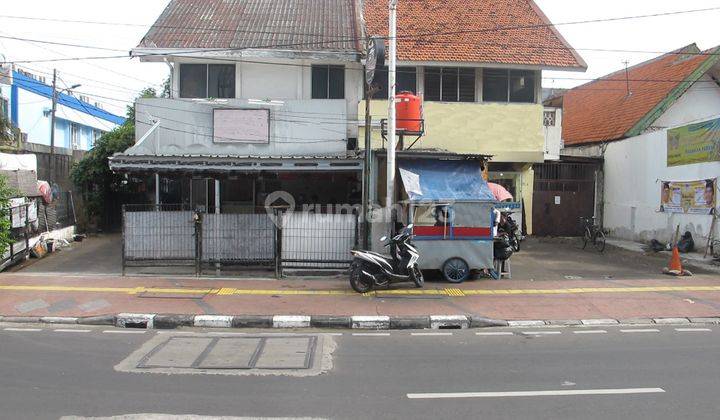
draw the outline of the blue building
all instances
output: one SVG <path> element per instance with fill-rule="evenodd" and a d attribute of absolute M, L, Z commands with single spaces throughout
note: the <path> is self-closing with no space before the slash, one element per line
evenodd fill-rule
<path fill-rule="evenodd" d="M 52 86 L 42 77 L 20 70 L 8 69 L 0 80 L 0 112 L 4 113 L 21 132 L 27 135 L 27 142 L 49 146 L 50 142 L 52 98 Z M 75 96 L 61 91 L 58 95 L 55 130 L 55 147 L 73 150 L 90 150 L 101 135 L 124 123 L 125 118 L 113 114 L 90 102 L 89 98 L 82 96 Z"/>

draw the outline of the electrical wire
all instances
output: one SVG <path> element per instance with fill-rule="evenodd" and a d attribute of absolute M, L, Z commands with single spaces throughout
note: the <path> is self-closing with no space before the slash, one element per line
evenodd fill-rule
<path fill-rule="evenodd" d="M 685 14 L 720 10 L 720 6 L 710 8 L 694 9 L 638 15 L 564 22 L 555 24 L 547 23 L 527 25 L 499 26 L 493 28 L 432 32 L 398 35 L 396 39 L 407 39 L 418 38 L 422 40 L 426 37 L 432 38 L 441 36 L 484 33 L 502 31 L 507 31 L 529 29 L 536 29 L 544 27 L 552 27 L 596 23 L 612 22 L 647 18 Z M 180 57 L 184 54 L 216 52 L 229 52 L 253 49 L 262 49 L 318 45 L 324 45 L 352 41 L 358 42 L 364 39 L 356 37 L 351 37 L 335 40 L 327 40 L 311 42 L 303 42 L 280 44 L 273 44 L 261 46 L 232 48 L 214 48 L 190 49 L 170 54 L 165 52 L 136 54 L 137 57 L 166 56 L 170 55 Z M 102 56 L 76 57 L 53 60 L 14 60 L 5 62 L 18 64 L 23 63 L 56 61 L 128 58 L 124 56 Z M 386 36 L 380 36 L 381 39 L 390 39 Z"/>

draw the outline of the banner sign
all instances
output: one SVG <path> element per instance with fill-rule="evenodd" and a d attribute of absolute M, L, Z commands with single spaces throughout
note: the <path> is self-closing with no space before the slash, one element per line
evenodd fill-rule
<path fill-rule="evenodd" d="M 708 179 L 707 180 L 684 182 L 679 182 L 663 181 L 661 184 L 661 202 L 660 211 L 668 213 L 707 214 L 713 214 L 716 206 L 717 179 Z"/>
<path fill-rule="evenodd" d="M 667 167 L 707 162 L 720 161 L 720 118 L 667 130 Z"/>

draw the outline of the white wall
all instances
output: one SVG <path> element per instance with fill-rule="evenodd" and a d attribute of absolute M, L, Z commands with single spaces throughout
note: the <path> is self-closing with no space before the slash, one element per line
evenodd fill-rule
<path fill-rule="evenodd" d="M 698 247 L 704 247 L 709 233 L 712 217 L 708 215 L 671 214 L 659 212 L 660 200 L 660 180 L 689 181 L 720 177 L 720 162 L 714 162 L 673 167 L 667 167 L 667 129 L 720 117 L 720 89 L 706 82 L 695 85 L 653 124 L 654 130 L 639 136 L 609 143 L 605 152 L 604 227 L 610 230 L 613 236 L 631 240 L 646 241 L 657 239 L 663 242 L 670 241 L 679 223 L 681 233 L 690 230 Z"/>
<path fill-rule="evenodd" d="M 562 108 L 549 107 L 545 107 L 543 112 L 555 111 L 555 126 L 547 126 L 543 125 L 545 141 L 545 151 L 544 160 L 560 160 L 560 151 L 562 147 Z"/>

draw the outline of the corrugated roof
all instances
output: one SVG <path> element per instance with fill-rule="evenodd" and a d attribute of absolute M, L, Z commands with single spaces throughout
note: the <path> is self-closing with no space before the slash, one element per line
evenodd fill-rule
<path fill-rule="evenodd" d="M 694 43 L 682 48 L 629 68 L 626 76 L 624 69 L 565 92 L 563 96 L 563 118 L 562 137 L 567 146 L 616 140 L 638 134 L 643 128 L 641 123 L 645 121 L 648 126 L 680 95 L 705 73 L 704 69 L 718 61 L 718 48 L 706 51 L 704 55 Z"/>
<path fill-rule="evenodd" d="M 490 63 L 585 69 L 587 65 L 556 29 L 532 0 L 398 0 L 398 59 L 404 61 L 433 61 Z M 364 13 L 368 36 L 388 36 L 388 11 L 387 0 L 364 0 Z"/>
<path fill-rule="evenodd" d="M 139 44 L 139 48 L 243 49 L 247 48 L 316 51 L 360 52 L 360 34 L 355 0 L 172 0 Z"/>

